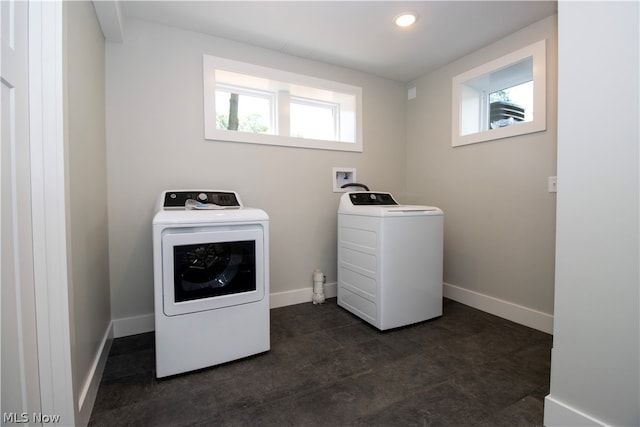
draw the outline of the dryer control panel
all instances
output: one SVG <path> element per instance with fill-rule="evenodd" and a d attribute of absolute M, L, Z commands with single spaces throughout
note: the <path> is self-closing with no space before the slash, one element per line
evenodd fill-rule
<path fill-rule="evenodd" d="M 200 203 L 207 204 L 212 204 L 223 207 L 240 207 L 242 206 L 236 193 L 228 191 L 194 190 L 187 191 L 166 191 L 164 196 L 163 207 L 166 209 L 180 209 L 185 208 L 186 200 L 194 200 Z"/>
<path fill-rule="evenodd" d="M 355 192 L 349 194 L 349 198 L 354 206 L 363 205 L 369 206 L 374 205 L 398 205 L 390 193 L 372 192 Z"/>

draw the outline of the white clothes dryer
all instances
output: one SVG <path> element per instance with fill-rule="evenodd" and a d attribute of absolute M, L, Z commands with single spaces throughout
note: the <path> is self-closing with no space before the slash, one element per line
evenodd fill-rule
<path fill-rule="evenodd" d="M 243 206 L 237 193 L 230 191 L 204 190 L 163 191 L 157 203 L 153 224 L 154 297 L 155 321 L 156 377 L 160 378 L 215 365 L 267 351 L 270 347 L 269 300 L 269 217 L 263 210 Z"/>
<path fill-rule="evenodd" d="M 366 191 L 346 192 L 341 197 L 338 212 L 338 267 L 337 304 L 381 330 L 389 329 L 424 321 L 442 315 L 443 281 L 443 213 L 439 208 L 430 206 L 399 205 L 390 193 Z"/>

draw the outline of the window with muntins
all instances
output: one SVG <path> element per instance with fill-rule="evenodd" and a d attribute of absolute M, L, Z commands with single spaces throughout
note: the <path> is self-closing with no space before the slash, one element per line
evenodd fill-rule
<path fill-rule="evenodd" d="M 204 99 L 205 139 L 345 151 L 362 151 L 362 88 L 341 83 L 216 57 L 204 55 Z"/>

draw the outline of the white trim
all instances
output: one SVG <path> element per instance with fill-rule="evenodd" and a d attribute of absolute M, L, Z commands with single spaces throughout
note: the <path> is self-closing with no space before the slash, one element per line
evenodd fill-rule
<path fill-rule="evenodd" d="M 452 146 L 456 147 L 476 143 L 483 142 L 546 130 L 546 40 L 542 40 L 522 48 L 456 76 L 452 80 Z M 463 135 L 460 134 L 460 128 L 462 111 L 461 94 L 465 93 L 463 88 L 467 82 L 484 75 L 499 71 L 525 59 L 533 56 L 533 101 L 533 120 L 495 129 L 483 130 Z"/>
<path fill-rule="evenodd" d="M 238 142 L 304 148 L 357 152 L 363 152 L 363 117 L 362 88 L 347 84 L 237 61 L 203 54 L 203 83 L 204 139 L 212 140 Z M 312 98 L 323 99 L 329 102 L 337 101 L 343 109 L 341 113 L 348 117 L 355 116 L 355 122 L 344 118 L 340 121 L 344 126 L 344 137 L 350 140 L 348 128 L 354 133 L 354 141 L 331 141 L 289 136 L 289 130 L 272 134 L 264 134 L 218 129 L 216 125 L 216 92 L 217 84 L 216 77 L 219 72 L 243 76 L 238 82 L 227 81 L 223 83 L 241 86 L 248 85 L 253 89 L 266 90 L 276 93 L 283 90 L 298 96 L 304 96 L 308 89 L 317 96 L 308 96 Z M 246 78 L 256 78 L 256 82 L 246 83 Z M 327 92 L 324 96 L 318 95 Z"/>
<path fill-rule="evenodd" d="M 112 320 L 114 338 L 117 338 L 155 331 L 155 324 L 154 313 L 150 314 Z"/>
<path fill-rule="evenodd" d="M 514 322 L 526 326 L 551 334 L 553 333 L 553 315 L 545 313 L 523 306 L 453 285 L 447 283 L 443 283 L 443 296 L 453 300 Z"/>
<path fill-rule="evenodd" d="M 553 316 L 522 306 L 449 284 L 443 283 L 443 289 L 444 297 L 532 328 L 551 334 L 553 330 Z M 155 330 L 154 314 L 143 315 L 113 320 L 113 334 L 115 338 L 150 332 Z M 313 290 L 312 285 L 294 290 L 275 293 L 270 293 L 270 309 L 278 308 L 312 301 Z M 337 296 L 337 282 L 325 284 L 325 298 L 332 298 Z"/>
<path fill-rule="evenodd" d="M 607 426 L 607 424 L 588 415 L 548 395 L 545 399 L 544 410 L 544 425 L 550 427 L 558 426 L 567 427 L 601 426 Z"/>
<path fill-rule="evenodd" d="M 107 41 L 111 42 L 122 43 L 124 39 L 123 20 L 120 6 L 118 0 L 93 0 L 92 3 L 104 37 Z"/>
<path fill-rule="evenodd" d="M 113 340 L 113 327 L 111 323 L 105 333 L 90 369 L 81 391 L 78 403 L 79 413 L 78 418 L 82 421 L 77 424 L 84 425 L 88 424 L 95 401 L 106 364 L 109 353 Z"/>
<path fill-rule="evenodd" d="M 312 302 L 313 292 L 313 288 L 311 284 L 309 287 L 302 288 L 295 290 L 276 293 L 272 293 L 270 296 L 270 309 L 309 302 Z M 325 285 L 325 290 L 324 288 L 326 298 L 332 298 L 337 296 L 337 283 L 329 283 Z"/>
<path fill-rule="evenodd" d="M 41 411 L 45 413 L 60 415 L 62 425 L 76 425 L 71 360 L 71 340 L 67 266 L 65 196 L 63 97 L 63 2 L 29 2 L 29 70 L 32 209 L 34 260 L 34 269 L 38 346 L 38 358 L 40 373 Z"/>

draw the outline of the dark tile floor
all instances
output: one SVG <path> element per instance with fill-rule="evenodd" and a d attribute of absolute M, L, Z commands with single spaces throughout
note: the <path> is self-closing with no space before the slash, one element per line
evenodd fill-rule
<path fill-rule="evenodd" d="M 551 336 L 445 299 L 443 317 L 399 329 L 381 332 L 338 307 L 334 298 L 322 305 L 303 304 L 271 310 L 271 350 L 266 353 L 215 367 L 159 380 L 155 379 L 154 334 L 150 333 L 116 339 L 112 346 L 91 418 L 90 426 L 433 426 L 543 426 L 543 399 L 549 387 Z"/>

